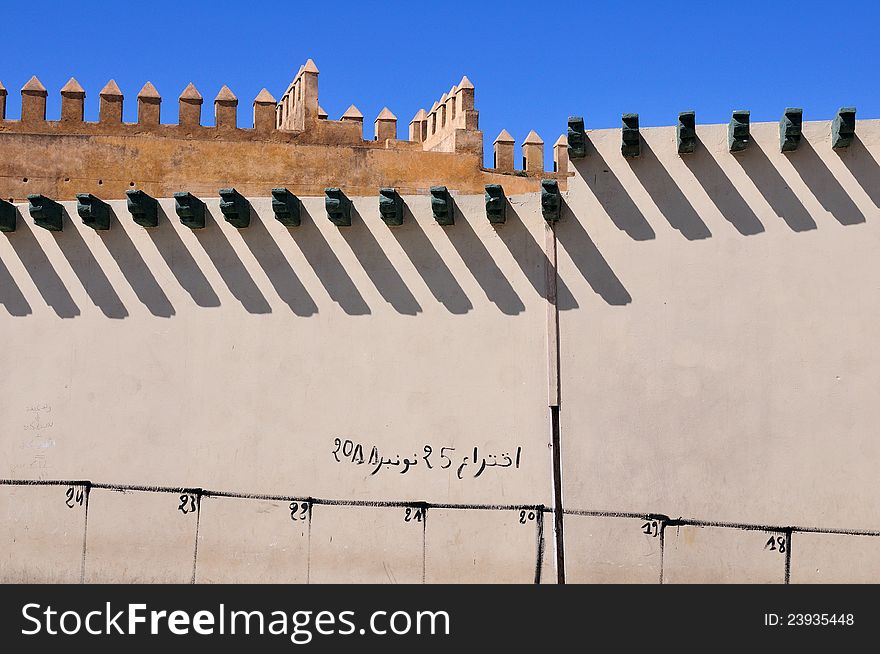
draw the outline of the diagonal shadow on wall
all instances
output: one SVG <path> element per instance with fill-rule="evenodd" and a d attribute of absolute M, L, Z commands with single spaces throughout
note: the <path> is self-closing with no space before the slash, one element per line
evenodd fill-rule
<path fill-rule="evenodd" d="M 563 203 L 560 223 L 556 230 L 558 240 L 591 288 L 610 305 L 622 306 L 632 302 L 632 297 L 600 252 L 580 221 L 572 212 L 567 203 Z"/>
<path fill-rule="evenodd" d="M 463 215 L 458 207 L 454 206 L 456 217 L 455 224 L 442 230 L 453 246 L 490 301 L 496 305 L 505 315 L 516 315 L 525 311 L 525 306 L 470 224 L 467 217 Z"/>
<path fill-rule="evenodd" d="M 13 316 L 19 317 L 28 315 L 32 313 L 32 309 L 4 263 L 0 259 L 0 304 L 4 305 L 8 313 Z"/>
<path fill-rule="evenodd" d="M 97 232 L 101 240 L 115 261 L 137 297 L 148 309 L 154 315 L 160 317 L 170 317 L 176 314 L 171 303 L 124 229 L 119 222 L 119 218 L 111 208 L 111 223 L 118 223 L 109 230 Z"/>
<path fill-rule="evenodd" d="M 605 212 L 616 226 L 627 233 L 633 239 L 638 241 L 655 239 L 655 232 L 610 167 L 598 151 L 592 148 L 590 154 L 582 159 L 575 160 L 573 164 L 593 194 L 602 206 Z"/>
<path fill-rule="evenodd" d="M 763 224 L 715 160 L 711 153 L 702 142 L 698 141 L 695 152 L 683 156 L 684 162 L 723 217 L 735 227 L 741 235 L 754 235 L 765 231 Z"/>
<path fill-rule="evenodd" d="M 504 243 L 532 286 L 542 299 L 548 300 L 547 278 L 548 274 L 553 274 L 551 262 L 546 253 L 523 223 L 516 206 L 508 202 L 506 223 L 494 226 L 500 240 Z M 578 309 L 578 304 L 571 291 L 556 270 L 557 309 L 562 310 Z"/>
<path fill-rule="evenodd" d="M 861 140 L 856 135 L 849 147 L 835 150 L 838 155 L 858 183 L 869 197 L 876 207 L 880 208 L 880 166 Z"/>
<path fill-rule="evenodd" d="M 366 273 L 384 299 L 399 313 L 407 315 L 415 315 L 423 310 L 384 252 L 355 206 L 351 206 L 352 226 L 339 230 Z"/>
<path fill-rule="evenodd" d="M 170 220 L 160 205 L 158 209 L 158 227 L 145 230 L 149 236 L 168 267 L 180 285 L 191 297 L 198 306 L 205 307 L 217 307 L 221 304 L 219 298 L 187 248 L 177 233 L 174 225 L 169 224 Z"/>
<path fill-rule="evenodd" d="M 807 140 L 803 138 L 797 150 L 791 154 L 790 160 L 793 166 L 811 191 L 826 210 L 842 225 L 853 225 L 865 222 L 865 217 Z"/>
<path fill-rule="evenodd" d="M 371 311 L 352 280 L 318 228 L 306 207 L 302 204 L 301 209 L 302 222 L 299 227 L 289 230 L 288 233 L 295 242 L 331 298 L 349 315 L 369 315 Z"/>
<path fill-rule="evenodd" d="M 19 219 L 15 232 L 7 234 L 11 245 L 46 303 L 51 307 L 60 318 L 73 318 L 80 315 L 80 310 L 74 301 L 34 235 L 29 221 Z"/>
<path fill-rule="evenodd" d="M 637 158 L 628 158 L 627 160 L 633 172 L 671 226 L 677 230 L 688 240 L 698 240 L 711 237 L 711 232 L 677 184 L 649 146 L 643 139 L 641 145 L 641 155 Z"/>
<path fill-rule="evenodd" d="M 793 231 L 798 232 L 816 229 L 816 223 L 757 142 L 753 142 L 748 149 L 733 156 L 738 163 L 774 211 Z M 792 161 L 798 155 L 797 151 L 791 154 Z"/>
<path fill-rule="evenodd" d="M 113 319 L 124 319 L 130 314 L 120 299 L 77 228 L 64 207 L 62 214 L 62 220 L 66 223 L 63 232 L 51 232 L 62 253 L 65 257 L 91 300 L 102 312 L 107 317 Z"/>
<path fill-rule="evenodd" d="M 318 308 L 285 256 L 252 206 L 249 227 L 240 231 L 241 237 L 265 273 L 279 296 L 290 308 L 295 315 L 307 317 L 318 313 Z"/>
<path fill-rule="evenodd" d="M 271 308 L 223 232 L 210 210 L 206 206 L 205 211 L 205 228 L 193 230 L 196 238 L 211 260 L 229 290 L 249 313 L 256 314 L 262 314 L 271 313 Z"/>
<path fill-rule="evenodd" d="M 436 300 L 444 305 L 450 313 L 460 315 L 468 312 L 474 307 L 442 258 L 431 243 L 423 229 L 406 204 L 404 204 L 404 221 L 403 225 L 392 228 L 391 232 Z"/>

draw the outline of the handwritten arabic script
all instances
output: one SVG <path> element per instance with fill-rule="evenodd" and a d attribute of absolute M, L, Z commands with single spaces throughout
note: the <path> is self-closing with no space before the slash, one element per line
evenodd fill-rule
<path fill-rule="evenodd" d="M 369 454 L 363 444 L 347 439 L 336 438 L 333 441 L 334 447 L 332 455 L 337 463 L 347 463 L 359 466 L 364 465 L 372 468 L 370 476 L 376 475 L 381 471 L 394 469 L 400 474 L 405 474 L 415 467 L 419 467 L 429 470 L 452 470 L 459 481 L 466 476 L 478 478 L 490 469 L 499 468 L 519 469 L 522 457 L 522 445 L 500 454 L 494 452 L 483 452 L 476 445 L 471 449 L 461 450 L 456 454 L 457 448 L 448 446 L 438 448 L 426 443 L 420 453 L 413 453 L 412 457 L 402 456 L 398 453 L 384 458 L 376 445 L 369 446 Z"/>

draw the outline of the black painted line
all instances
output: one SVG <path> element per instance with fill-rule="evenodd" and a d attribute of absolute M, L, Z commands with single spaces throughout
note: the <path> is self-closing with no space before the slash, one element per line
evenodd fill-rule
<path fill-rule="evenodd" d="M 426 531 L 428 511 L 427 507 L 424 507 L 422 514 L 423 538 L 422 572 L 422 584 L 426 583 L 427 540 L 426 535 Z"/>
<path fill-rule="evenodd" d="M 552 458 L 554 505 L 554 530 L 557 579 L 557 584 L 565 584 L 565 556 L 564 523 L 563 487 L 562 481 L 560 418 L 560 406 L 550 406 L 552 443 L 551 444 Z"/>
<path fill-rule="evenodd" d="M 26 480 L 4 479 L 0 479 L 0 485 L 9 485 L 14 486 L 18 485 L 25 486 L 85 486 L 92 485 L 90 481 L 84 480 Z"/>
<path fill-rule="evenodd" d="M 84 502 L 84 527 L 82 553 L 81 564 L 81 572 L 80 583 L 85 584 L 85 575 L 87 551 L 88 514 L 90 485 L 87 483 L 84 488 L 85 499 Z"/>
<path fill-rule="evenodd" d="M 784 582 L 786 585 L 790 583 L 791 561 L 791 554 L 792 532 L 791 530 L 787 530 L 785 534 L 785 542 L 786 546 L 784 576 Z"/>
<path fill-rule="evenodd" d="M 545 513 L 551 513 L 556 516 L 565 515 L 592 517 L 625 518 L 648 520 L 661 520 L 676 526 L 715 527 L 779 533 L 811 533 L 876 537 L 880 537 L 880 530 L 864 530 L 844 528 L 827 528 L 811 526 L 787 526 L 734 522 L 713 521 L 680 517 L 674 519 L 662 514 L 573 509 L 558 510 L 539 504 L 494 504 L 436 503 L 408 500 L 383 501 L 324 499 L 304 496 L 259 494 L 229 491 L 220 491 L 187 487 L 174 487 L 102 483 L 85 480 L 28 480 L 0 479 L 0 486 L 81 486 L 105 490 L 196 494 L 200 497 L 222 497 L 276 501 L 303 501 L 332 506 L 359 506 L 381 508 L 429 508 L 459 510 L 528 510 Z"/>
<path fill-rule="evenodd" d="M 191 584 L 196 584 L 197 561 L 198 551 L 199 527 L 200 525 L 201 501 L 201 494 L 197 493 L 196 525 L 195 530 L 195 538 L 192 573 Z"/>
<path fill-rule="evenodd" d="M 314 503 L 312 498 L 309 498 L 308 520 L 307 527 L 307 568 L 306 585 L 310 584 L 311 558 L 311 537 L 312 523 Z"/>
<path fill-rule="evenodd" d="M 659 584 L 663 586 L 664 580 L 665 538 L 665 533 L 666 521 L 659 521 L 660 527 L 660 531 L 659 535 L 660 541 L 660 561 Z"/>
<path fill-rule="evenodd" d="M 130 491 L 141 492 L 180 493 L 202 495 L 202 489 L 190 487 L 175 487 L 115 484 L 92 482 L 92 488 L 126 492 Z"/>
<path fill-rule="evenodd" d="M 544 530 L 543 511 L 537 511 L 536 516 L 536 564 L 534 584 L 541 584 L 544 552 Z"/>
<path fill-rule="evenodd" d="M 563 513 L 567 515 L 591 517 L 625 518 L 649 521 L 648 520 L 668 521 L 669 517 L 663 514 L 645 513 L 618 512 L 610 511 L 565 509 Z"/>

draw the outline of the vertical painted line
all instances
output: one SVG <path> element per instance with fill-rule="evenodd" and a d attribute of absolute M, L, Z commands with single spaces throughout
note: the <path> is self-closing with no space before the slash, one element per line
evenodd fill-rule
<path fill-rule="evenodd" d="M 659 583 L 662 585 L 664 582 L 664 567 L 665 545 L 665 530 L 666 526 L 665 521 L 660 521 L 660 568 Z"/>
<path fill-rule="evenodd" d="M 84 493 L 85 497 L 84 504 L 84 526 L 83 541 L 81 563 L 81 573 L 80 582 L 81 584 L 85 583 L 85 573 L 87 550 L 88 511 L 89 505 L 90 484 L 86 484 L 84 487 Z"/>
<path fill-rule="evenodd" d="M 792 529 L 787 529 L 785 533 L 786 543 L 785 561 L 784 578 L 784 584 L 790 584 L 791 557 Z"/>
<path fill-rule="evenodd" d="M 536 564 L 534 584 L 541 584 L 544 553 L 544 521 L 543 519 L 545 507 L 541 506 L 536 513 Z"/>
<path fill-rule="evenodd" d="M 197 505 L 196 516 L 195 541 L 194 547 L 192 575 L 190 584 L 196 584 L 196 579 L 197 565 L 198 545 L 199 531 L 201 507 L 202 496 L 200 490 L 195 492 Z"/>
<path fill-rule="evenodd" d="M 306 584 L 310 584 L 311 546 L 311 531 L 314 502 L 312 498 L 309 498 L 308 524 L 307 525 L 307 567 Z"/>
<path fill-rule="evenodd" d="M 551 407 L 553 467 L 554 495 L 554 537 L 556 560 L 557 584 L 565 584 L 565 556 L 563 494 L 561 478 L 561 470 L 559 412 L 559 407 Z"/>
<path fill-rule="evenodd" d="M 422 521 L 423 527 L 423 542 L 422 565 L 422 584 L 426 584 L 426 545 L 427 543 L 426 538 L 426 534 L 427 520 L 428 508 L 425 504 L 422 509 L 423 513 L 423 517 Z"/>

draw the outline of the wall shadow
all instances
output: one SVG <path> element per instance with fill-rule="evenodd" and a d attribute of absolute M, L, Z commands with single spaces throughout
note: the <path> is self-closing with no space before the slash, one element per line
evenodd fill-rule
<path fill-rule="evenodd" d="M 264 314 L 271 313 L 271 308 L 268 302 L 262 294 L 226 237 L 210 210 L 205 206 L 206 219 L 204 228 L 193 230 L 196 238 L 214 265 L 229 290 L 249 313 L 256 314 Z"/>
<path fill-rule="evenodd" d="M 287 230 L 332 299 L 349 315 L 367 315 L 371 313 L 369 307 L 316 225 L 304 204 L 301 208 L 301 226 Z M 338 229 L 349 229 L 344 227 Z"/>
<path fill-rule="evenodd" d="M 848 148 L 835 150 L 845 165 L 861 187 L 869 197 L 876 207 L 880 208 L 880 166 L 861 140 L 857 134 Z"/>
<path fill-rule="evenodd" d="M 655 232 L 619 180 L 597 150 L 593 149 L 587 157 L 572 162 L 576 169 L 614 224 L 636 241 L 655 239 Z"/>
<path fill-rule="evenodd" d="M 80 315 L 80 310 L 74 301 L 34 235 L 31 223 L 23 219 L 18 221 L 16 231 L 7 235 L 13 248 L 47 305 L 51 307 L 60 318 L 73 318 Z"/>
<path fill-rule="evenodd" d="M 480 239 L 466 218 L 457 206 L 454 210 L 458 217 L 454 225 L 441 229 L 453 246 L 490 301 L 495 304 L 505 315 L 516 315 L 525 311 L 525 305 Z"/>
<path fill-rule="evenodd" d="M 0 304 L 4 305 L 8 313 L 13 316 L 18 317 L 26 316 L 32 314 L 32 309 L 6 266 L 0 258 Z"/>
<path fill-rule="evenodd" d="M 646 142 L 642 139 L 641 156 L 627 159 L 633 172 L 671 226 L 677 230 L 688 240 L 699 240 L 711 237 L 711 232 L 669 173 Z"/>
<path fill-rule="evenodd" d="M 740 234 L 748 236 L 764 232 L 764 227 L 757 216 L 715 160 L 711 153 L 699 140 L 694 152 L 682 156 L 683 161 L 700 184 L 723 217 L 736 228 Z"/>
<path fill-rule="evenodd" d="M 795 152 L 791 153 L 790 161 L 795 169 L 822 206 L 842 225 L 853 225 L 865 222 L 865 217 L 815 151 L 809 142 L 804 138 Z"/>
<path fill-rule="evenodd" d="M 390 228 L 392 234 L 408 257 L 436 300 L 441 303 L 450 313 L 458 315 L 464 314 L 473 309 L 473 305 L 442 258 L 433 246 L 422 228 L 408 206 L 404 202 L 404 225 Z"/>
<path fill-rule="evenodd" d="M 318 308 L 278 245 L 260 218 L 251 206 L 251 221 L 249 227 L 240 231 L 243 240 L 262 268 L 279 296 L 290 308 L 295 315 L 308 317 L 318 313 Z"/>
<path fill-rule="evenodd" d="M 733 157 L 744 171 L 774 211 L 793 231 L 798 232 L 813 230 L 818 226 L 796 195 L 791 189 L 757 142 L 753 142 L 749 148 Z M 798 156 L 798 152 L 792 152 L 791 157 L 792 161 Z"/>
<path fill-rule="evenodd" d="M 600 252 L 581 223 L 566 203 L 563 203 L 561 220 L 556 229 L 557 239 L 594 292 L 601 296 L 609 305 L 622 306 L 632 302 L 632 297 Z"/>
<path fill-rule="evenodd" d="M 401 314 L 415 315 L 423 310 L 380 246 L 356 208 L 352 204 L 352 226 L 341 230 L 342 235 L 368 276 L 384 299 Z"/>
<path fill-rule="evenodd" d="M 158 227 L 145 230 L 146 231 L 168 267 L 180 285 L 191 297 L 198 306 L 205 307 L 220 307 L 220 301 L 204 274 L 177 233 L 175 226 L 171 223 L 160 204 L 158 210 Z"/>
<path fill-rule="evenodd" d="M 515 207 L 508 200 L 507 207 L 507 219 L 505 223 L 495 226 L 497 235 L 507 248 L 525 275 L 529 282 L 542 299 L 548 300 L 547 275 L 556 275 L 557 296 L 556 305 L 559 310 L 569 310 L 578 308 L 578 304 L 572 293 L 557 271 L 552 270 L 553 266 L 544 249 L 533 236 L 523 222 Z"/>
<path fill-rule="evenodd" d="M 152 314 L 158 317 L 170 317 L 175 315 L 175 310 L 168 298 L 122 226 L 116 214 L 111 207 L 111 220 L 118 224 L 109 230 L 97 232 L 102 241 L 140 301 L 145 305 Z"/>
<path fill-rule="evenodd" d="M 60 250 L 65 257 L 91 300 L 102 312 L 107 317 L 113 319 L 124 319 L 130 314 L 120 299 L 74 223 L 64 207 L 62 213 L 62 219 L 65 224 L 64 230 L 60 232 L 51 232 Z"/>

